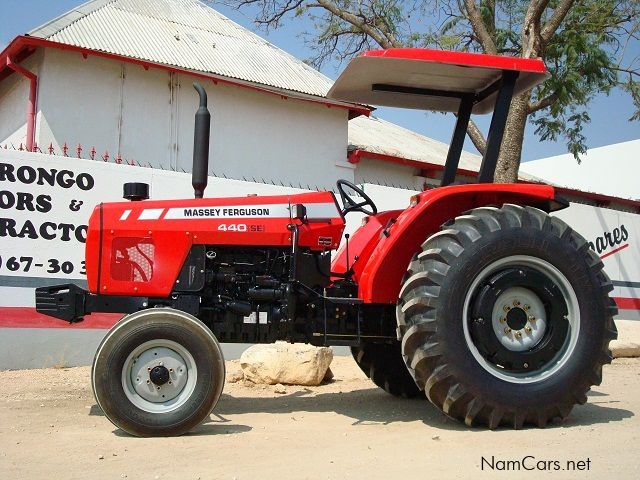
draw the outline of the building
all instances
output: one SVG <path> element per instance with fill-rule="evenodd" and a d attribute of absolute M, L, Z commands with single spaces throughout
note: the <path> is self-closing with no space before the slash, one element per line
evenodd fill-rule
<path fill-rule="evenodd" d="M 587 192 L 595 192 L 611 196 L 640 200 L 640 139 L 589 149 L 582 157 L 579 164 L 570 153 L 527 162 L 522 165 L 521 170 L 529 174 L 534 175 L 554 184 Z"/>

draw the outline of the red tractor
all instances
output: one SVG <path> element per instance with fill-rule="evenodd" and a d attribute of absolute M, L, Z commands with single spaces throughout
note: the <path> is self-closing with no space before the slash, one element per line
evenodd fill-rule
<path fill-rule="evenodd" d="M 195 127 L 193 178 L 196 199 L 150 201 L 146 183 L 124 184 L 126 202 L 99 204 L 90 218 L 86 246 L 87 292 L 72 284 L 39 288 L 36 292 L 37 311 L 74 323 L 92 312 L 116 312 L 125 314 L 100 343 L 93 365 L 92 382 L 96 401 L 113 424 L 137 436 L 181 435 L 199 425 L 215 407 L 224 386 L 225 366 L 219 342 L 263 343 L 278 340 L 350 346 L 357 363 L 375 384 L 396 396 L 424 395 L 447 415 L 471 425 L 543 426 L 552 419 L 566 417 L 576 403 L 585 404 L 590 387 L 601 382 L 602 366 L 611 361 L 608 343 L 617 336 L 612 318 L 618 310 L 609 295 L 612 285 L 585 239 L 550 213 L 569 205 L 548 185 L 492 183 L 512 96 L 543 81 L 549 75 L 540 60 L 414 49 L 370 51 L 351 61 L 328 95 L 351 102 L 455 112 L 457 121 L 440 186 L 413 196 L 407 209 L 381 212 L 363 190 L 348 181 L 337 182 L 342 207 L 332 192 L 203 199 L 207 181 L 210 120 L 204 89 L 196 84 L 201 99 Z M 485 113 L 494 111 L 477 184 L 453 185 L 471 113 Z M 362 226 L 340 247 L 347 214 L 356 211 L 367 214 Z"/>

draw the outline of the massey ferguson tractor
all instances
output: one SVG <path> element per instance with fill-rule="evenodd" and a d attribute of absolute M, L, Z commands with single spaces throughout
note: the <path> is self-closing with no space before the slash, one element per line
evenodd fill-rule
<path fill-rule="evenodd" d="M 369 51 L 350 62 L 329 93 L 331 98 L 360 104 L 394 106 L 456 113 L 457 119 L 440 186 L 414 195 L 407 209 L 379 212 L 371 198 L 359 187 L 343 179 L 337 182 L 340 203 L 332 191 L 232 198 L 203 198 L 207 182 L 210 120 L 204 88 L 194 85 L 201 99 L 195 126 L 193 180 L 195 199 L 149 201 L 147 184 L 125 183 L 123 202 L 97 204 L 89 221 L 86 248 L 87 291 L 70 284 L 36 289 L 37 311 L 74 323 L 94 312 L 115 312 L 125 314 L 100 343 L 92 367 L 92 383 L 96 401 L 110 421 L 133 436 L 183 435 L 207 418 L 222 394 L 226 368 L 219 343 L 306 342 L 315 345 L 350 345 L 356 363 L 375 384 L 397 397 L 423 395 L 446 415 L 471 425 L 521 427 L 527 423 L 542 427 L 553 419 L 566 417 L 576 403 L 585 404 L 590 386 L 600 384 L 603 364 L 610 363 L 609 341 L 617 336 L 612 317 L 618 312 L 608 293 L 613 289 L 600 261 L 583 237 L 550 213 L 569 206 L 549 185 L 492 183 L 512 96 L 540 84 L 549 74 L 540 60 L 417 49 Z M 477 183 L 454 183 L 470 115 L 494 111 Z M 361 228 L 343 241 L 345 217 L 354 211 L 366 214 Z"/>

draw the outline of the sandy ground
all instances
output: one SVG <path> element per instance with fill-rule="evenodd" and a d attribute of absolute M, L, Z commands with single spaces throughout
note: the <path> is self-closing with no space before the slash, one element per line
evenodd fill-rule
<path fill-rule="evenodd" d="M 273 387 L 248 387 L 238 383 L 228 385 L 211 419 L 191 434 L 177 438 L 138 439 L 122 433 L 102 415 L 91 394 L 88 367 L 0 372 L 0 479 L 102 479 L 294 479 L 355 478 L 377 479 L 468 478 L 640 478 L 640 416 L 640 359 L 619 359 L 605 369 L 603 384 L 590 392 L 588 405 L 576 407 L 568 419 L 544 429 L 531 428 L 519 431 L 470 429 L 444 417 L 424 399 L 408 400 L 394 398 L 372 385 L 348 357 L 336 357 L 332 366 L 336 381 L 316 388 L 286 387 L 287 394 L 276 394 Z M 514 471 L 499 461 L 524 460 L 523 468 L 547 466 L 553 470 Z M 567 471 L 567 461 L 575 461 L 582 471 Z M 228 362 L 228 371 L 238 370 L 237 362 Z M 487 464 L 493 460 L 494 470 Z"/>

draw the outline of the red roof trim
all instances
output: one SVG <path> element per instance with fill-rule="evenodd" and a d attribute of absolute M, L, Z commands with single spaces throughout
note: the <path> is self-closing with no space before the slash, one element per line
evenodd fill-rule
<path fill-rule="evenodd" d="M 419 169 L 425 171 L 431 170 L 440 171 L 445 170 L 443 165 L 415 160 L 406 158 L 368 151 L 360 149 L 356 149 L 349 152 L 348 159 L 349 163 L 356 164 L 364 157 L 368 158 Z M 467 176 L 477 176 L 477 172 L 459 168 L 457 173 Z"/>
<path fill-rule="evenodd" d="M 441 171 L 445 169 L 443 165 L 409 159 L 402 157 L 372 152 L 360 149 L 356 149 L 349 152 L 348 161 L 353 164 L 359 163 L 362 158 L 368 158 L 406 166 L 423 170 L 430 170 Z M 603 206 L 607 206 L 613 203 L 624 205 L 637 209 L 640 214 L 640 200 L 635 200 L 610 196 L 593 192 L 589 192 L 551 185 L 559 195 L 565 194 L 585 198 L 591 200 Z M 461 175 L 474 177 L 478 175 L 477 171 L 462 169 L 458 168 L 457 173 Z M 520 181 L 517 183 L 547 184 L 528 181 Z"/>
<path fill-rule="evenodd" d="M 596 201 L 601 205 L 606 207 L 612 203 L 622 204 L 637 209 L 640 214 L 640 200 L 635 200 L 624 198 L 611 196 L 603 194 L 572 189 L 570 188 L 554 186 L 554 189 L 560 194 L 565 194 L 574 195 Z"/>
<path fill-rule="evenodd" d="M 365 52 L 360 55 L 362 57 L 379 57 L 458 65 L 462 66 L 521 71 L 521 72 L 546 73 L 547 69 L 543 61 L 539 59 L 534 59 L 464 52 L 449 51 L 426 49 L 404 48 L 396 48 L 398 49 L 374 50 Z"/>
<path fill-rule="evenodd" d="M 286 99 L 290 98 L 295 100 L 349 110 L 351 119 L 360 115 L 369 116 L 371 109 L 362 106 L 346 105 L 325 100 L 296 96 L 295 93 L 287 94 L 245 83 L 214 74 L 200 73 L 163 64 L 156 63 L 102 51 L 90 49 L 83 47 L 55 42 L 35 37 L 25 36 L 17 36 L 0 54 L 0 65 L 4 65 L 6 56 L 15 55 L 27 48 L 41 47 L 81 53 L 85 56 L 89 55 L 116 60 L 141 66 L 147 69 L 152 68 L 167 71 L 181 73 L 195 77 L 210 80 L 214 82 L 230 85 L 276 96 Z M 3 77 L 3 73 L 0 69 L 0 81 Z"/>

